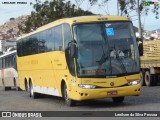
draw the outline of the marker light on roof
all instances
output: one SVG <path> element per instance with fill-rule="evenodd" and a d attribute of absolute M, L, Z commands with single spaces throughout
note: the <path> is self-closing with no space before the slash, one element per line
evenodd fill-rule
<path fill-rule="evenodd" d="M 109 20 L 106 18 L 98 18 L 98 20 Z"/>

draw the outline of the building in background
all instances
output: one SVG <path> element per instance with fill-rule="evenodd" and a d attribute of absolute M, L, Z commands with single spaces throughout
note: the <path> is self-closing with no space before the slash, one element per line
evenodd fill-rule
<path fill-rule="evenodd" d="M 10 51 L 16 49 L 16 41 L 14 40 L 0 40 L 0 54 L 2 54 L 8 51 Z"/>
<path fill-rule="evenodd" d="M 4 47 L 5 45 L 4 46 L 5 42 L 4 40 L 0 40 L 0 54 L 2 54 L 5 49 Z"/>
<path fill-rule="evenodd" d="M 159 30 L 152 31 L 151 37 L 154 37 L 156 40 L 160 40 L 160 29 L 157 29 Z"/>
<path fill-rule="evenodd" d="M 8 51 L 9 50 L 15 49 L 16 45 L 16 41 L 17 37 L 21 36 L 19 34 L 19 30 L 18 26 L 21 24 L 25 24 L 24 23 L 27 18 L 27 16 L 21 16 L 17 18 L 10 18 L 9 21 L 5 22 L 4 24 L 0 26 L 0 54 L 2 54 Z"/>

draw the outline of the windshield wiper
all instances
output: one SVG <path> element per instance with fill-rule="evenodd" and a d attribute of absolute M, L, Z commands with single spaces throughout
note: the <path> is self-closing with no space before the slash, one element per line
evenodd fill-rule
<path fill-rule="evenodd" d="M 103 45 L 102 47 L 103 53 L 99 61 L 95 61 L 98 62 L 99 65 L 101 65 L 106 61 L 107 57 L 104 51 Z M 106 57 L 105 58 L 105 56 L 106 56 Z"/>
<path fill-rule="evenodd" d="M 115 47 L 114 48 L 116 55 L 116 57 L 119 62 L 121 65 L 121 67 L 126 74 L 127 74 L 127 71 L 119 55 Z"/>

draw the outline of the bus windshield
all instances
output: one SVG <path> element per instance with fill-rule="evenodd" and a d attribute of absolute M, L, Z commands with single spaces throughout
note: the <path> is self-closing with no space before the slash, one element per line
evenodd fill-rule
<path fill-rule="evenodd" d="M 137 72 L 139 72 L 139 56 L 138 49 L 135 36 L 131 22 L 127 21 L 128 22 L 120 21 L 117 22 L 113 21 L 115 22 L 111 22 L 89 23 L 85 23 L 77 24 L 73 25 L 73 29 L 74 39 L 75 40 L 77 44 L 76 63 L 77 69 L 77 73 L 78 77 L 95 77 L 120 76 L 126 74 L 133 74 Z"/>

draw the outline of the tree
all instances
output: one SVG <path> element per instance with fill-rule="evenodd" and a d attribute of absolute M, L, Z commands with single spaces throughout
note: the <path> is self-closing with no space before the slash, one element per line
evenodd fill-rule
<path fill-rule="evenodd" d="M 134 27 L 134 31 L 137 32 L 138 32 L 138 28 L 136 26 L 132 26 Z"/>
<path fill-rule="evenodd" d="M 140 36 L 138 37 L 142 38 L 142 29 L 141 20 L 141 16 L 144 11 L 145 15 L 148 15 L 149 10 L 150 10 L 148 6 L 151 4 L 145 4 L 148 3 L 146 0 L 117 0 L 117 10 L 119 11 L 120 8 L 120 14 L 117 15 L 126 16 L 132 20 L 133 20 L 132 17 L 131 15 L 130 17 L 130 14 L 132 11 L 136 11 L 137 15 L 136 16 L 138 17 L 139 31 Z M 155 18 L 158 19 L 159 17 L 159 6 L 158 4 L 153 6 L 155 7 L 152 10 L 152 11 L 155 15 Z M 109 1 L 110 0 L 101 0 L 103 1 L 102 4 L 103 5 Z M 96 3 L 99 1 L 97 0 L 90 0 L 88 1 Z M 119 13 L 118 11 L 117 13 Z"/>
<path fill-rule="evenodd" d="M 127 17 L 129 17 L 132 21 L 131 15 L 130 17 L 130 12 L 134 11 L 138 12 L 137 13 L 139 28 L 139 34 L 140 36 L 138 37 L 142 38 L 143 37 L 142 32 L 141 17 L 141 16 L 144 11 L 145 15 L 148 15 L 149 9 L 148 5 L 146 5 L 146 2 L 148 1 L 144 0 L 119 0 L 120 7 L 121 13 L 121 15 L 127 15 Z M 154 9 L 153 7 L 152 11 L 155 15 L 155 18 L 158 19 L 159 17 L 158 18 L 159 14 L 159 10 L 158 12 L 159 8 L 159 5 L 154 5 Z"/>
<path fill-rule="evenodd" d="M 131 17 L 130 14 L 132 11 L 136 11 L 137 9 L 137 0 L 117 0 L 118 2 L 120 13 L 119 15 L 124 16 L 126 16 L 130 18 Z M 140 0 L 140 2 L 139 6 L 141 14 L 143 12 L 146 14 L 144 15 L 148 15 L 148 13 L 150 9 L 146 3 L 146 0 Z M 155 18 L 158 19 L 159 17 L 159 5 L 154 5 L 154 8 L 150 10 L 155 14 Z M 99 2 L 100 1 L 102 1 L 100 5 L 104 6 L 104 3 L 105 5 L 108 1 L 112 1 L 110 0 L 87 0 L 90 1 L 90 4 L 95 4 Z"/>
<path fill-rule="evenodd" d="M 41 2 L 40 0 L 36 0 L 36 2 L 35 4 L 31 3 L 34 9 L 34 11 L 32 11 L 30 16 L 29 16 L 27 20 L 23 26 L 21 25 L 18 26 L 22 34 L 23 33 L 27 33 L 37 29 L 39 27 L 46 24 L 65 17 L 72 17 L 86 15 L 93 15 L 93 13 L 89 11 L 85 11 L 80 8 L 76 9 L 76 6 L 69 1 L 67 2 L 63 2 L 66 0 L 56 0 Z"/>
<path fill-rule="evenodd" d="M 132 11 L 136 11 L 137 9 L 137 3 L 138 5 L 137 0 L 119 0 L 120 7 L 121 15 L 127 15 L 129 18 L 129 13 Z M 148 6 L 150 5 L 146 5 L 146 0 L 140 0 L 139 6 L 141 14 L 143 12 L 146 14 L 144 15 L 148 15 L 148 13 L 150 9 Z M 159 14 L 158 9 L 159 11 L 159 5 L 154 5 L 154 9 L 153 7 L 152 11 L 155 15 L 155 18 L 158 19 Z"/>

